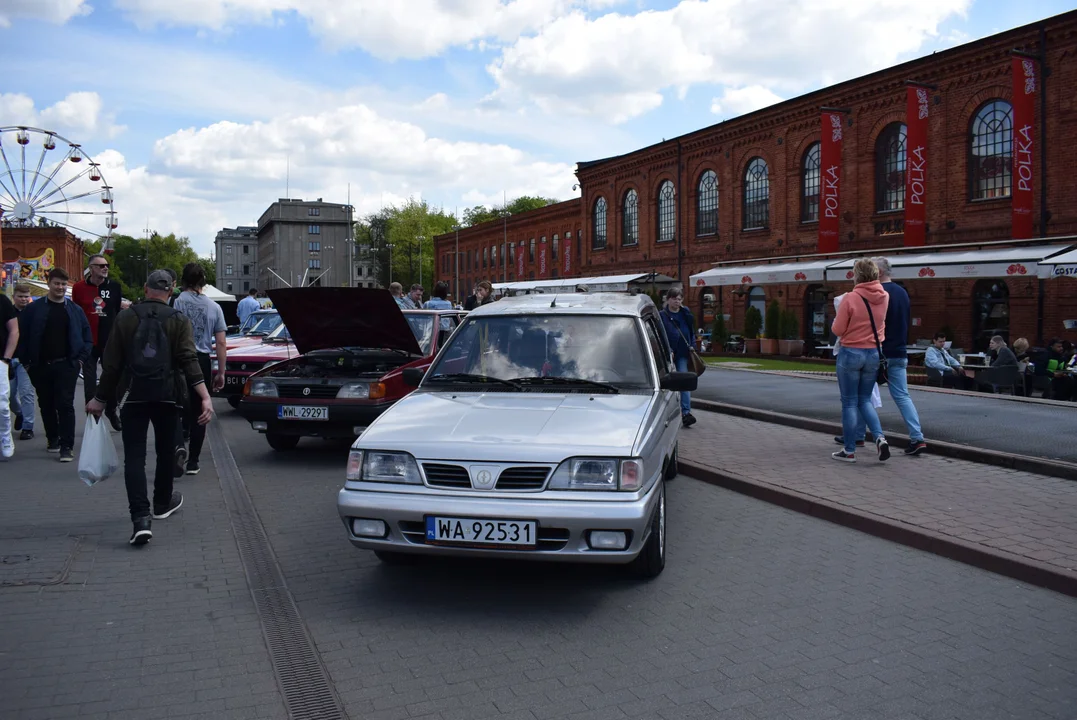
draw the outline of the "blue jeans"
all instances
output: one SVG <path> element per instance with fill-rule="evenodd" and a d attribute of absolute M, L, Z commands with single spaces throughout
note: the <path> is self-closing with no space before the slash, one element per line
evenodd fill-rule
<path fill-rule="evenodd" d="M 690 413 L 691 409 L 690 398 L 690 392 L 682 391 L 680 394 L 680 400 L 682 417 Z M 686 357 L 675 358 L 675 364 L 677 371 L 682 372 L 688 371 L 689 359 Z"/>
<path fill-rule="evenodd" d="M 36 394 L 25 367 L 16 359 L 11 362 L 15 370 L 15 376 L 11 391 L 11 409 L 23 416 L 23 430 L 33 430 L 35 416 Z"/>
<path fill-rule="evenodd" d="M 917 411 L 911 399 L 907 385 L 907 358 L 888 358 L 888 380 L 887 385 L 890 395 L 899 411 L 907 428 L 909 436 L 911 442 L 922 442 L 924 439 Z M 862 440 L 865 436 L 865 422 L 861 419 L 857 426 L 856 438 Z"/>
<path fill-rule="evenodd" d="M 846 452 L 851 454 L 855 452 L 856 434 L 862 418 L 876 439 L 884 436 L 878 416 L 871 403 L 871 394 L 874 386 L 879 365 L 879 356 L 877 350 L 841 347 L 837 358 L 837 374 L 842 406 L 842 416 L 843 438 Z"/>

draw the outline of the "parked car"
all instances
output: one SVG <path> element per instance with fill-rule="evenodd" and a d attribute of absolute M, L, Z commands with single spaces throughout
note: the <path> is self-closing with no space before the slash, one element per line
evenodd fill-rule
<path fill-rule="evenodd" d="M 403 368 L 425 369 L 465 314 L 457 310 L 401 310 L 387 290 L 359 288 L 306 288 L 271 290 L 270 295 L 290 331 L 300 355 L 254 373 L 247 382 L 238 409 L 257 431 L 264 433 L 270 446 L 276 450 L 294 449 L 302 436 L 352 439 L 401 398 L 413 390 L 400 379 Z"/>
<path fill-rule="evenodd" d="M 235 348 L 229 346 L 226 359 L 225 380 L 224 388 L 214 395 L 226 397 L 233 408 L 238 408 L 246 381 L 257 371 L 300 355 L 285 324 L 277 322 L 272 330 L 264 337 L 252 335 L 245 338 L 246 342 Z M 213 356 L 211 360 L 212 369 L 215 374 L 218 370 L 217 358 Z"/>
<path fill-rule="evenodd" d="M 678 391 L 695 389 L 696 375 L 676 372 L 657 308 L 647 295 L 582 294 L 521 296 L 485 305 L 471 312 L 426 373 L 405 369 L 403 379 L 419 387 L 378 418 L 353 444 L 337 506 L 351 543 L 390 563 L 408 554 L 459 555 L 630 564 L 639 576 L 654 577 L 665 567 L 666 481 L 677 475 L 677 438 L 681 427 Z"/>

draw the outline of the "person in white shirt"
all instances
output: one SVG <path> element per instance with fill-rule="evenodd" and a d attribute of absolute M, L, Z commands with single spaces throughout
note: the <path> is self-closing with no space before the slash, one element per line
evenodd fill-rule
<path fill-rule="evenodd" d="M 257 299 L 257 289 L 253 288 L 249 292 L 248 296 L 241 300 L 237 306 L 237 315 L 241 326 L 244 325 L 248 317 L 254 312 L 260 309 L 260 304 Z"/>
<path fill-rule="evenodd" d="M 974 380 L 965 375 L 960 363 L 953 357 L 945 347 L 947 339 L 945 333 L 939 332 L 934 336 L 932 345 L 928 347 L 925 356 L 925 366 L 937 370 L 942 373 L 943 386 L 948 387 L 967 390 L 974 390 Z"/>

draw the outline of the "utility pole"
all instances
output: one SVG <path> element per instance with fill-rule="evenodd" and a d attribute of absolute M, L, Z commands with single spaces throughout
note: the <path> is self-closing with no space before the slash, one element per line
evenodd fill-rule
<path fill-rule="evenodd" d="M 348 183 L 347 198 L 348 230 L 348 251 L 347 255 L 348 263 L 348 280 L 345 287 L 351 287 L 356 278 L 356 270 L 354 260 L 354 243 L 355 245 L 353 218 L 353 209 L 350 202 L 350 183 Z"/>

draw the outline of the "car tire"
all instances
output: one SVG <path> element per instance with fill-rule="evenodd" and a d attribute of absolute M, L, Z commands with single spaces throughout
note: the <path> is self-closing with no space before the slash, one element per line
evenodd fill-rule
<path fill-rule="evenodd" d="M 241 396 L 232 395 L 227 397 L 227 401 L 230 406 L 234 409 L 238 409 L 241 400 Z"/>
<path fill-rule="evenodd" d="M 383 563 L 389 565 L 412 565 L 417 563 L 418 557 L 410 554 L 391 551 L 382 551 L 376 550 L 373 554 Z"/>
<path fill-rule="evenodd" d="M 277 451 L 286 451 L 293 450 L 297 447 L 300 437 L 292 435 L 284 435 L 276 433 L 266 433 L 266 439 L 271 448 Z"/>
<path fill-rule="evenodd" d="M 678 449 L 676 445 L 667 464 L 663 479 L 668 482 L 675 479 L 679 473 L 678 458 Z"/>
<path fill-rule="evenodd" d="M 666 508 L 665 485 L 663 482 L 659 490 L 659 500 L 650 529 L 650 534 L 646 543 L 640 553 L 632 562 L 629 567 L 632 574 L 641 579 L 652 579 L 658 576 L 664 570 L 666 551 Z"/>

